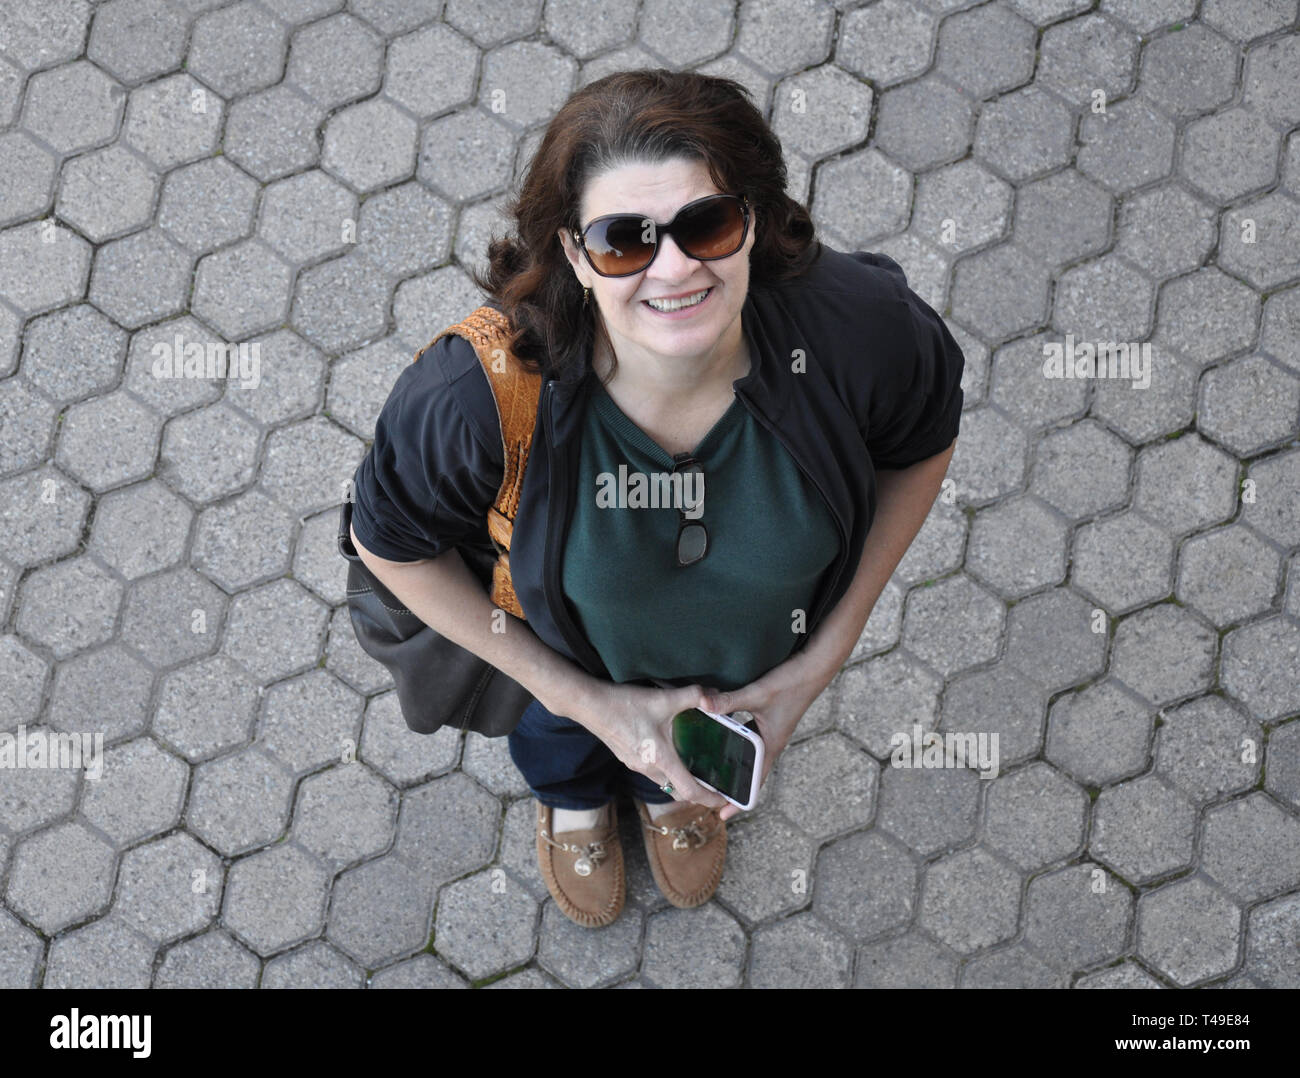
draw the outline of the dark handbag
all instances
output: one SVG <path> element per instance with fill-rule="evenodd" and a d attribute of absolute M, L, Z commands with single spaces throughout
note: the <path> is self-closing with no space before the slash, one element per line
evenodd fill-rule
<path fill-rule="evenodd" d="M 350 537 L 353 504 L 350 498 L 342 505 L 337 547 L 349 563 L 346 593 L 351 622 L 360 648 L 391 671 L 403 717 L 411 731 L 430 735 L 446 724 L 496 738 L 511 733 L 533 697 L 522 685 L 463 647 L 435 632 L 390 592 L 363 563 Z M 459 553 L 499 608 L 525 619 L 511 585 L 508 555 L 512 528 L 534 429 L 542 376 L 524 369 L 509 350 L 510 326 L 505 314 L 485 305 L 435 337 L 431 344 L 450 332 L 466 338 L 474 347 L 491 385 L 500 420 L 505 458 L 503 481 L 486 523 L 492 547 L 457 547 Z"/>

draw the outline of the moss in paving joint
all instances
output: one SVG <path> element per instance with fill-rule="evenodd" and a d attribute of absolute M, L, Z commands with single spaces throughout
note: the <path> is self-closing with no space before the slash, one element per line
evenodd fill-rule
<path fill-rule="evenodd" d="M 1089 786 L 1085 788 L 1091 802 L 1095 802 L 1097 799 L 1101 788 L 1093 786 Z"/>
<path fill-rule="evenodd" d="M 520 972 L 528 968 L 526 963 L 519 966 L 482 979 L 471 982 L 471 988 L 482 988 Z"/>

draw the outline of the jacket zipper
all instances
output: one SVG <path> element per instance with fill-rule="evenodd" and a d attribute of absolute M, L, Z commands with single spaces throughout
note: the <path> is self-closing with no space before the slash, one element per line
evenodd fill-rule
<path fill-rule="evenodd" d="M 546 399 L 544 416 L 549 472 L 548 535 L 543 557 L 543 593 L 556 624 L 571 651 L 593 676 L 608 678 L 608 672 L 599 656 L 572 623 L 563 599 L 560 576 L 563 530 L 569 518 L 570 500 L 569 475 L 566 469 L 557 469 L 553 418 L 554 380 L 546 382 Z"/>

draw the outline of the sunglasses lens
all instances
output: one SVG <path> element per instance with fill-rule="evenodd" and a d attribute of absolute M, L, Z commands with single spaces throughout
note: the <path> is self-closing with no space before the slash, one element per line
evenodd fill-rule
<path fill-rule="evenodd" d="M 744 242 L 746 222 L 741 202 L 733 197 L 720 196 L 705 201 L 679 214 L 673 226 L 672 233 L 679 246 L 689 257 L 708 260 L 726 257 L 738 251 Z M 592 265 L 599 273 L 609 276 L 629 275 L 643 269 L 650 263 L 656 249 L 656 230 L 651 220 L 633 215 L 621 215 L 594 222 L 586 234 L 585 246 Z"/>
<path fill-rule="evenodd" d="M 674 233 L 680 247 L 691 257 L 699 259 L 716 259 L 734 254 L 744 242 L 745 220 L 740 202 L 733 198 L 719 198 L 704 202 L 679 216 Z"/>
<path fill-rule="evenodd" d="M 595 222 L 586 234 L 586 249 L 593 265 L 599 273 L 614 276 L 634 273 L 649 264 L 655 248 L 654 230 L 651 224 L 638 217 L 626 215 Z"/>
<path fill-rule="evenodd" d="M 703 526 L 697 523 L 688 523 L 679 531 L 677 553 L 678 561 L 683 566 L 692 564 L 703 557 L 707 549 L 707 531 Z"/>

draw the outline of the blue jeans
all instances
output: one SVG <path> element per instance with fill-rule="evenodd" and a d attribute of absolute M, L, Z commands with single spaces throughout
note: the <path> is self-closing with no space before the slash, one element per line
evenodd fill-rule
<path fill-rule="evenodd" d="M 537 799 L 550 807 L 577 810 L 598 808 L 616 797 L 621 788 L 646 803 L 663 803 L 674 800 L 645 775 L 627 768 L 599 738 L 571 719 L 553 715 L 535 699 L 524 712 L 516 728 L 507 737 L 511 757 Z"/>

